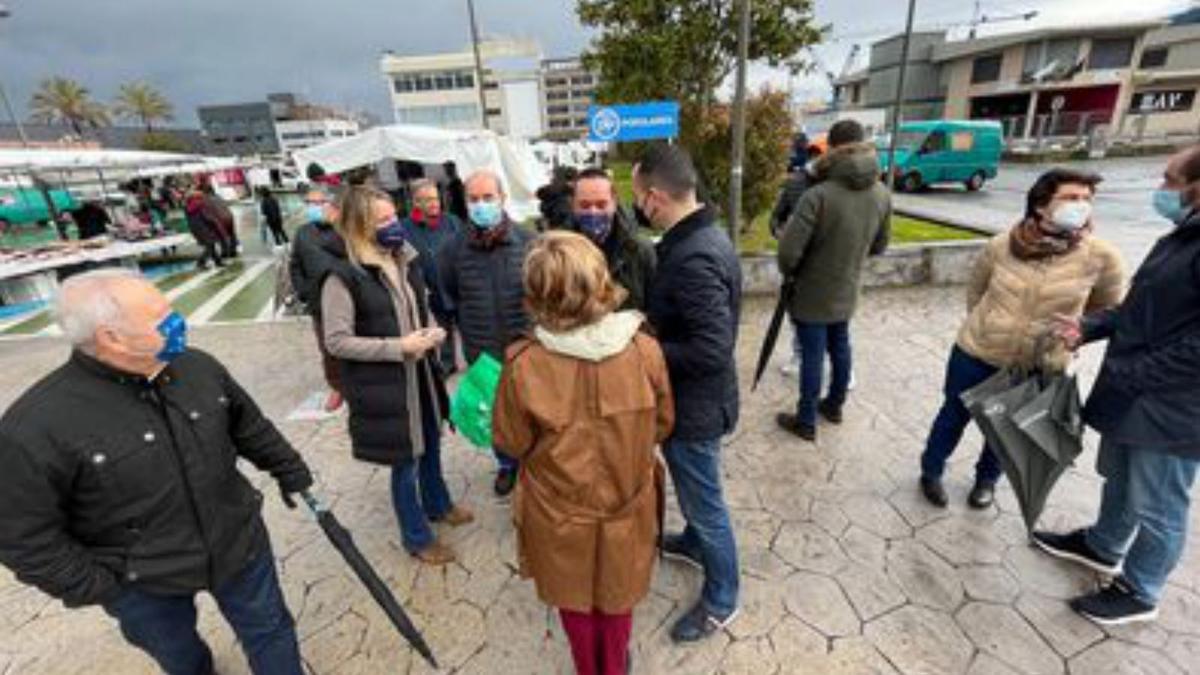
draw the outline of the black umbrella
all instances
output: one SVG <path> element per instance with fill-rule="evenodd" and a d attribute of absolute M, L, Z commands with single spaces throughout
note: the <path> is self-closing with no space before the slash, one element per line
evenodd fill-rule
<path fill-rule="evenodd" d="M 428 645 L 391 592 L 354 543 L 351 533 L 343 527 L 328 507 L 306 491 L 302 493 L 302 497 L 314 514 L 329 540 L 340 553 L 399 632 L 409 643 L 435 670 L 439 667 Z"/>
<path fill-rule="evenodd" d="M 768 365 L 773 354 L 787 309 L 794 294 L 795 288 L 794 280 L 786 279 L 781 289 L 780 296 L 764 338 L 758 359 L 751 391 L 755 391 Z"/>
<path fill-rule="evenodd" d="M 1077 384 L 1073 376 L 1058 375 L 1047 377 L 1023 375 L 1003 371 L 961 396 L 962 400 L 979 426 L 988 444 L 999 460 L 1012 487 L 1028 529 L 1032 530 L 1043 509 L 1053 486 L 1081 451 L 1082 426 Z"/>

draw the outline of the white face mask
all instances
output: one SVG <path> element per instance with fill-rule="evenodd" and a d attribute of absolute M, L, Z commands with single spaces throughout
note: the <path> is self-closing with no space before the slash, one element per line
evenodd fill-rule
<path fill-rule="evenodd" d="M 1091 219 L 1093 207 L 1091 203 L 1083 200 L 1063 203 L 1052 212 L 1049 225 L 1062 232 L 1074 232 L 1086 226 Z"/>

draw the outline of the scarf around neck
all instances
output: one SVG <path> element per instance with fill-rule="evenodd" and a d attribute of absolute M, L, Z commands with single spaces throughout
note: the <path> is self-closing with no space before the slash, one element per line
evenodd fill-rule
<path fill-rule="evenodd" d="M 1038 260 L 1068 253 L 1076 249 L 1092 228 L 1091 224 L 1073 232 L 1059 235 L 1048 233 L 1040 226 L 1036 218 L 1026 218 L 1015 226 L 1010 232 L 1010 249 L 1014 256 L 1021 260 Z"/>

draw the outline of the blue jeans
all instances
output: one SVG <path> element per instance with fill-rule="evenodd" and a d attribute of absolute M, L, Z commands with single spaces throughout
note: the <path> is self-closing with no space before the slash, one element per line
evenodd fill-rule
<path fill-rule="evenodd" d="M 1175 455 L 1102 441 L 1097 463 L 1098 472 L 1106 478 L 1097 523 L 1087 531 L 1087 542 L 1094 551 L 1111 560 L 1124 560 L 1124 577 L 1140 600 L 1156 606 L 1169 575 L 1178 562 L 1184 549 L 1189 522 L 1190 491 L 1196 477 L 1200 461 Z"/>
<path fill-rule="evenodd" d="M 299 675 L 303 673 L 293 620 L 286 606 L 276 574 L 273 557 L 268 549 L 230 581 L 212 592 L 222 613 L 234 630 L 255 675 Z M 130 586 L 115 600 L 105 604 L 104 610 L 119 621 L 121 631 L 128 642 L 148 653 L 168 675 L 198 675 L 210 673 L 213 667 L 211 651 L 196 631 L 197 613 L 193 595 L 162 596 L 149 594 Z"/>
<path fill-rule="evenodd" d="M 705 579 L 701 599 L 709 613 L 725 616 L 737 607 L 739 580 L 736 543 L 727 508 L 722 495 L 720 468 L 720 439 L 701 441 L 685 441 L 671 438 L 663 446 L 663 453 L 674 483 L 680 507 L 686 523 L 683 535 L 685 544 L 699 553 L 704 565 Z"/>
<path fill-rule="evenodd" d="M 852 357 L 848 322 L 826 324 L 794 322 L 797 340 L 800 344 L 801 367 L 800 380 L 800 398 L 798 406 L 799 422 L 809 426 L 816 426 L 818 405 L 822 389 L 824 358 L 828 352 L 832 368 L 832 380 L 827 398 L 832 405 L 840 407 L 846 400 L 852 366 Z"/>
<path fill-rule="evenodd" d="M 952 350 L 946 370 L 944 389 L 944 402 L 933 423 L 921 461 L 922 477 L 931 480 L 941 480 L 947 461 L 954 452 L 971 420 L 970 413 L 961 401 L 961 394 L 985 381 L 996 373 L 999 369 L 968 354 L 956 345 Z M 985 443 L 976 466 L 976 483 L 993 486 L 1002 475 L 1002 467 L 997 457 Z"/>
<path fill-rule="evenodd" d="M 432 413 L 430 407 L 423 407 L 422 417 L 423 427 L 424 453 L 417 461 L 411 458 L 399 461 L 392 469 L 391 488 L 394 508 L 399 520 L 403 547 L 410 553 L 416 553 L 427 548 L 436 538 L 429 521 L 439 521 L 454 507 L 443 477 L 440 454 L 440 423 Z"/>
<path fill-rule="evenodd" d="M 515 472 L 519 467 L 519 461 L 507 455 L 496 449 L 493 449 L 493 454 L 500 470 L 512 471 Z"/>

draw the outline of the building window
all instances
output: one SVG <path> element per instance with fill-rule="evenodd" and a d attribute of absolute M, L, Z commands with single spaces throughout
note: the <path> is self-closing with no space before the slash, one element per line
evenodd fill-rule
<path fill-rule="evenodd" d="M 1141 56 L 1140 67 L 1144 69 L 1161 68 L 1167 64 L 1169 50 L 1165 47 L 1160 48 L 1146 49 Z"/>
<path fill-rule="evenodd" d="M 1080 40 L 1076 38 L 1064 38 L 1041 42 L 1031 42 L 1026 44 L 1023 72 L 1023 78 L 1028 81 L 1036 74 L 1053 65 L 1053 70 L 1046 75 L 1045 79 L 1052 79 L 1054 75 L 1069 72 L 1079 60 Z"/>
<path fill-rule="evenodd" d="M 1117 38 L 1113 39 L 1101 39 L 1093 40 L 1091 52 L 1089 58 L 1089 70 L 1097 70 L 1128 68 L 1131 64 L 1134 47 L 1134 38 Z"/>
<path fill-rule="evenodd" d="M 545 95 L 548 101 L 554 101 L 567 100 L 569 97 L 569 93 L 564 91 L 557 91 L 555 92 L 549 92 Z"/>
<path fill-rule="evenodd" d="M 396 123 L 432 126 L 464 126 L 478 123 L 479 119 L 478 106 L 469 104 L 463 105 L 431 106 L 408 108 L 396 108 Z"/>
<path fill-rule="evenodd" d="M 434 87 L 434 81 L 432 76 L 428 74 L 421 74 L 416 77 L 416 91 L 432 91 Z"/>
<path fill-rule="evenodd" d="M 502 115 L 502 111 L 498 108 L 489 108 L 485 111 L 488 117 L 499 117 Z"/>
<path fill-rule="evenodd" d="M 398 77 L 394 79 L 394 91 L 397 93 L 408 93 L 413 91 L 413 81 L 407 77 Z"/>
<path fill-rule="evenodd" d="M 435 79 L 435 89 L 441 91 L 453 90 L 456 87 L 454 73 L 446 72 L 436 74 Z"/>
<path fill-rule="evenodd" d="M 854 84 L 852 91 L 851 101 L 854 105 L 860 103 L 862 92 L 862 84 Z"/>
<path fill-rule="evenodd" d="M 1000 79 L 1003 58 L 1003 54 L 997 54 L 975 58 L 973 62 L 971 84 L 977 84 L 995 82 Z"/>
<path fill-rule="evenodd" d="M 569 105 L 555 105 L 547 107 L 547 112 L 552 115 L 557 115 L 566 114 L 570 112 L 571 108 Z"/>
<path fill-rule="evenodd" d="M 459 72 L 455 77 L 456 86 L 460 89 L 469 89 L 474 88 L 474 74 L 469 72 Z"/>
<path fill-rule="evenodd" d="M 483 88 L 485 90 L 495 90 L 499 88 L 499 83 L 495 81 L 485 81 Z"/>

